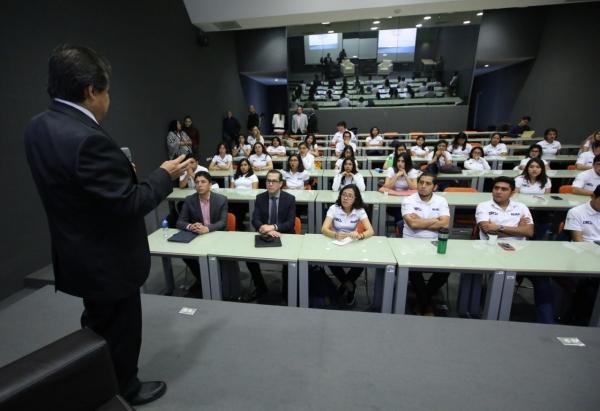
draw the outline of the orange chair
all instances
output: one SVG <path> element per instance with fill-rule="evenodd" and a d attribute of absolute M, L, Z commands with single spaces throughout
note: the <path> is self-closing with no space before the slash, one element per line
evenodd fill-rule
<path fill-rule="evenodd" d="M 457 224 L 472 226 L 475 225 L 476 227 L 476 221 L 473 212 L 469 211 L 460 213 L 455 211 L 454 219 L 454 223 Z M 448 187 L 444 189 L 444 192 L 477 192 L 477 190 L 471 187 Z"/>
<path fill-rule="evenodd" d="M 232 213 L 227 212 L 227 231 L 236 231 L 236 216 Z"/>
<path fill-rule="evenodd" d="M 478 192 L 475 188 L 469 187 L 448 187 L 444 189 L 444 192 Z"/>
<path fill-rule="evenodd" d="M 363 233 L 365 230 L 365 228 L 362 222 L 359 221 L 357 225 L 356 230 L 359 234 Z"/>
<path fill-rule="evenodd" d="M 559 187 L 559 193 L 564 194 L 568 194 L 572 193 L 572 185 L 563 185 Z"/>
<path fill-rule="evenodd" d="M 478 147 L 482 147 L 482 143 L 478 142 L 470 142 L 470 143 L 472 147 L 473 148 Z"/>
<path fill-rule="evenodd" d="M 302 232 L 301 221 L 299 217 L 295 217 L 295 219 L 294 230 L 295 234 L 302 234 Z"/>
<path fill-rule="evenodd" d="M 409 132 L 409 137 L 416 140 L 418 136 L 424 136 L 424 133 L 422 132 L 411 132 L 410 134 Z"/>
<path fill-rule="evenodd" d="M 577 170 L 577 169 L 576 165 L 572 164 L 574 165 L 569 165 L 567 166 L 567 170 Z"/>

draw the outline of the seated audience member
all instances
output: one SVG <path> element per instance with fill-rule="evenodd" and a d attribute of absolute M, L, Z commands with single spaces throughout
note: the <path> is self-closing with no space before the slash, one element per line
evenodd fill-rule
<path fill-rule="evenodd" d="M 551 180 L 547 175 L 543 162 L 538 158 L 531 158 L 520 176 L 515 177 L 515 193 L 541 195 L 550 193 L 551 189 Z M 547 231 L 551 226 L 553 215 L 550 211 L 534 210 L 532 214 L 535 223 L 533 240 L 543 240 Z"/>
<path fill-rule="evenodd" d="M 306 137 L 304 141 L 308 147 L 309 151 L 309 153 L 313 155 L 314 157 L 318 157 L 319 155 L 319 148 L 316 142 L 316 139 L 314 134 L 313 133 L 309 133 Z"/>
<path fill-rule="evenodd" d="M 282 157 L 286 156 L 286 149 L 282 144 L 281 146 L 281 141 L 279 137 L 273 137 L 271 143 L 271 145 L 266 149 L 268 154 L 273 157 Z"/>
<path fill-rule="evenodd" d="M 346 131 L 350 131 L 351 135 L 351 141 L 355 143 L 356 144 L 357 143 L 357 139 L 353 132 L 347 129 L 346 127 L 346 123 L 345 121 L 341 121 L 337 123 L 336 128 L 337 126 L 337 131 L 332 138 L 330 142 L 330 144 L 333 148 L 339 142 L 343 141 L 343 133 Z"/>
<path fill-rule="evenodd" d="M 354 155 L 354 150 L 352 146 L 346 146 L 343 151 L 338 160 L 336 161 L 334 169 L 338 171 L 342 169 L 342 163 L 345 159 L 350 158 L 354 159 L 356 165 L 356 169 L 358 169 L 358 163 Z"/>
<path fill-rule="evenodd" d="M 383 165 L 383 170 L 387 170 L 394 165 L 394 158 L 401 153 L 406 153 L 408 152 L 405 143 L 400 143 L 396 141 L 392 141 L 392 147 L 394 147 L 394 152 L 388 155 Z"/>
<path fill-rule="evenodd" d="M 384 139 L 378 127 L 372 127 L 370 130 L 369 135 L 366 139 L 365 141 L 367 146 L 373 147 L 374 146 L 383 146 L 384 144 Z"/>
<path fill-rule="evenodd" d="M 337 156 L 340 156 L 346 146 L 351 146 L 355 152 L 357 148 L 357 147 L 355 143 L 351 142 L 351 132 L 349 131 L 344 131 L 343 136 L 343 141 L 337 143 L 335 148 L 335 152 Z"/>
<path fill-rule="evenodd" d="M 502 141 L 502 135 L 496 132 L 492 135 L 490 139 L 490 143 L 483 148 L 485 156 L 503 156 L 508 154 L 508 150 L 506 145 Z"/>
<path fill-rule="evenodd" d="M 355 160 L 354 162 L 352 158 L 345 158 L 342 164 L 341 170 L 334 178 L 332 188 L 333 191 L 338 191 L 344 187 L 348 185 L 353 184 L 357 186 L 360 191 L 365 191 L 365 184 L 363 176 L 357 172 Z"/>
<path fill-rule="evenodd" d="M 196 174 L 200 171 L 208 171 L 208 169 L 204 167 L 199 165 L 197 159 L 192 155 L 188 155 L 185 160 L 191 160 L 184 174 L 179 177 L 179 188 L 191 188 L 189 189 L 195 188 L 195 178 Z"/>
<path fill-rule="evenodd" d="M 287 189 L 302 190 L 304 189 L 304 185 L 310 178 L 309 173 L 305 171 L 303 163 L 301 160 L 300 155 L 296 154 L 293 154 L 288 157 L 286 170 L 281 171 L 285 182 L 285 186 Z"/>
<path fill-rule="evenodd" d="M 492 199 L 479 204 L 476 209 L 475 215 L 480 231 L 480 240 L 488 240 L 488 233 L 497 233 L 499 241 L 525 240 L 534 236 L 534 222 L 530 210 L 522 203 L 514 201 L 511 198 L 515 191 L 515 182 L 511 178 L 500 176 L 495 179 L 492 191 Z M 548 277 L 533 276 L 529 279 L 533 282 L 537 321 L 541 323 L 553 323 L 553 301 L 552 286 Z"/>
<path fill-rule="evenodd" d="M 418 135 L 415 141 L 415 144 L 410 147 L 410 149 L 412 156 L 421 157 L 426 157 L 429 151 L 428 147 L 425 146 L 425 139 L 422 135 Z"/>
<path fill-rule="evenodd" d="M 591 200 L 585 203 L 574 207 L 568 211 L 565 224 L 564 229 L 570 231 L 571 235 L 572 241 L 579 242 L 583 241 L 588 242 L 600 241 L 600 185 L 597 185 L 591 195 Z"/>
<path fill-rule="evenodd" d="M 558 132 L 556 128 L 547 128 L 544 133 L 544 139 L 537 143 L 538 145 L 542 147 L 543 153 L 545 155 L 557 155 L 561 147 L 561 144 L 558 140 L 557 142 Z"/>
<path fill-rule="evenodd" d="M 468 138 L 466 132 L 459 132 L 455 137 L 452 142 L 448 147 L 447 151 L 454 155 L 468 156 L 472 150 L 472 146 L 468 142 Z"/>
<path fill-rule="evenodd" d="M 530 131 L 531 129 L 529 125 L 531 118 L 530 116 L 523 116 L 520 120 L 517 125 L 513 125 L 509 130 L 509 134 L 514 137 L 520 135 L 525 131 Z"/>
<path fill-rule="evenodd" d="M 572 185 L 572 192 L 573 194 L 590 196 L 596 188 L 600 183 L 600 155 L 597 155 L 594 157 L 592 169 L 584 171 L 577 175 Z"/>
<path fill-rule="evenodd" d="M 272 159 L 265 151 L 264 145 L 258 141 L 254 145 L 249 158 L 248 159 L 254 171 L 271 170 L 273 167 Z"/>
<path fill-rule="evenodd" d="M 252 218 L 252 226 L 261 234 L 276 237 L 280 237 L 284 233 L 294 233 L 294 229 L 296 213 L 295 197 L 292 195 L 281 190 L 283 185 L 283 181 L 282 174 L 277 170 L 271 170 L 267 173 L 266 180 L 266 191 L 256 196 L 254 212 Z M 259 264 L 254 262 L 246 262 L 247 266 L 250 272 L 255 288 L 252 292 L 242 299 L 247 302 L 257 300 L 263 302 L 268 293 L 268 289 L 263 277 Z M 282 272 L 283 278 L 282 292 L 284 299 L 287 298 L 287 265 L 285 265 Z"/>
<path fill-rule="evenodd" d="M 490 170 L 491 168 L 487 161 L 484 157 L 484 150 L 480 147 L 473 147 L 469 154 L 469 159 L 465 160 L 463 166 L 465 170 L 480 170 L 478 171 Z"/>
<path fill-rule="evenodd" d="M 374 231 L 368 218 L 359 188 L 355 185 L 348 185 L 341 190 L 335 204 L 329 207 L 321 231 L 322 234 L 333 239 L 342 240 L 348 237 L 354 240 L 360 240 L 374 236 Z M 348 306 L 354 305 L 355 301 L 356 280 L 363 271 L 363 267 L 351 267 L 347 273 L 344 268 L 339 266 L 330 266 L 329 268 L 340 283 L 338 291 L 344 303 Z M 359 222 L 361 222 L 364 228 L 363 232 L 359 234 L 357 228 Z"/>
<path fill-rule="evenodd" d="M 350 100 L 343 91 L 338 102 L 338 106 L 341 107 L 351 107 L 351 102 Z"/>
<path fill-rule="evenodd" d="M 411 156 L 407 152 L 396 153 L 393 167 L 387 169 L 387 174 L 383 188 L 384 187 L 391 190 L 399 191 L 412 190 L 417 189 L 417 179 L 421 173 L 421 171 L 413 167 Z"/>
<path fill-rule="evenodd" d="M 592 169 L 595 156 L 600 155 L 600 141 L 595 141 L 591 146 L 591 150 L 585 151 L 578 155 L 576 162 L 576 168 L 579 170 L 587 170 Z"/>
<path fill-rule="evenodd" d="M 439 229 L 449 228 L 450 216 L 449 207 L 446 198 L 433 193 L 437 188 L 437 178 L 431 174 L 425 173 L 418 176 L 417 187 L 418 192 L 408 196 L 402 205 L 402 217 L 404 221 L 403 238 L 424 238 L 437 239 Z M 435 273 L 431 276 L 426 284 L 422 272 L 409 271 L 409 279 L 414 288 L 418 304 L 417 313 L 424 315 L 434 315 L 432 299 L 447 281 L 449 273 Z"/>
<path fill-rule="evenodd" d="M 545 168 L 548 170 L 550 169 L 549 162 L 542 158 L 543 154 L 542 147 L 535 143 L 529 147 L 527 156 L 521 160 L 519 165 L 514 168 L 514 170 L 523 170 L 528 163 L 530 159 L 536 158 L 541 160 L 543 163 Z"/>
<path fill-rule="evenodd" d="M 258 184 L 259 184 L 257 176 L 253 172 L 250 162 L 246 158 L 242 158 L 239 162 L 236 171 L 230 184 L 230 187 L 234 189 L 243 190 L 258 189 Z M 236 231 L 244 231 L 244 226 L 243 222 L 249 209 L 249 206 L 247 202 L 232 202 L 229 206 L 230 211 L 236 216 Z"/>
<path fill-rule="evenodd" d="M 447 142 L 444 140 L 439 140 L 434 147 L 434 150 L 427 155 L 428 165 L 436 164 L 438 167 L 451 166 L 453 163 L 452 156 L 447 150 Z"/>
<path fill-rule="evenodd" d="M 229 151 L 227 147 L 224 143 L 219 143 L 217 147 L 216 153 L 213 157 L 209 166 L 209 170 L 231 170 L 233 166 L 233 160 L 232 156 L 227 152 Z"/>
<path fill-rule="evenodd" d="M 264 145 L 265 143 L 263 136 L 262 136 L 258 127 L 254 126 L 250 131 L 251 134 L 249 135 L 247 140 L 249 145 L 254 146 L 255 143 L 259 142 Z"/>
<path fill-rule="evenodd" d="M 315 159 L 314 155 L 309 152 L 308 146 L 305 142 L 301 142 L 298 146 L 298 150 L 305 170 L 310 171 L 316 169 L 315 164 Z"/>
<path fill-rule="evenodd" d="M 168 155 L 170 159 L 174 159 L 181 155 L 188 155 L 192 154 L 192 141 L 186 133 L 182 129 L 181 123 L 177 120 L 170 121 L 169 128 L 167 138 L 167 143 Z"/>
<path fill-rule="evenodd" d="M 591 148 L 592 144 L 596 141 L 600 141 L 600 130 L 593 132 L 590 136 L 589 136 L 583 141 L 579 152 L 580 154 L 583 152 L 591 150 Z"/>
<path fill-rule="evenodd" d="M 217 193 L 211 192 L 212 179 L 210 174 L 206 171 L 200 171 L 195 176 L 195 183 L 196 193 L 185 198 L 183 206 L 176 224 L 177 228 L 184 230 L 191 231 L 199 235 L 203 235 L 213 231 L 225 230 L 227 223 L 228 202 L 225 196 Z M 196 280 L 195 286 L 190 291 L 190 295 L 202 297 L 202 291 L 200 281 L 200 267 L 197 259 L 184 259 L 184 261 L 189 268 Z"/>
<path fill-rule="evenodd" d="M 251 145 L 247 143 L 246 138 L 246 136 L 242 134 L 241 133 L 238 137 L 237 144 L 234 145 L 232 149 L 232 153 L 233 157 L 237 157 L 239 156 L 244 157 L 248 157 L 249 156 L 252 149 Z"/>

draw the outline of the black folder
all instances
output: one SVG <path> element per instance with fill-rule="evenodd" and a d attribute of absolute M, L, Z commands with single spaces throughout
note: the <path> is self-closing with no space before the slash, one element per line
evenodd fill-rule
<path fill-rule="evenodd" d="M 188 243 L 192 241 L 193 239 L 197 237 L 198 234 L 195 233 L 191 231 L 182 230 L 168 238 L 168 241 L 184 243 Z"/>
<path fill-rule="evenodd" d="M 256 235 L 255 238 L 255 247 L 261 248 L 264 247 L 280 247 L 282 246 L 281 239 L 278 237 L 273 237 L 269 235 L 264 236 L 262 235 Z"/>

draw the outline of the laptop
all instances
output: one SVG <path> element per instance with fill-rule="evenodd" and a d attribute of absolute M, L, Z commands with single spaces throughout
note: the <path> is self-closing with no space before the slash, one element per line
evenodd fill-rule
<path fill-rule="evenodd" d="M 527 131 L 523 131 L 521 135 L 521 138 L 525 139 L 529 139 L 533 137 L 535 133 L 535 131 L 534 130 L 531 130 Z"/>

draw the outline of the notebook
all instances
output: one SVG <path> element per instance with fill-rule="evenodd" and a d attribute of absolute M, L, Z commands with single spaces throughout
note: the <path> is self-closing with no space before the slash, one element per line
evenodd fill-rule
<path fill-rule="evenodd" d="M 255 247 L 259 248 L 268 247 L 281 247 L 282 245 L 281 240 L 279 237 L 275 237 L 267 236 L 269 237 L 264 237 L 261 235 L 256 235 L 255 238 Z"/>
<path fill-rule="evenodd" d="M 195 233 L 190 231 L 182 230 L 168 238 L 168 241 L 174 242 L 187 243 L 191 242 L 198 234 Z"/>

